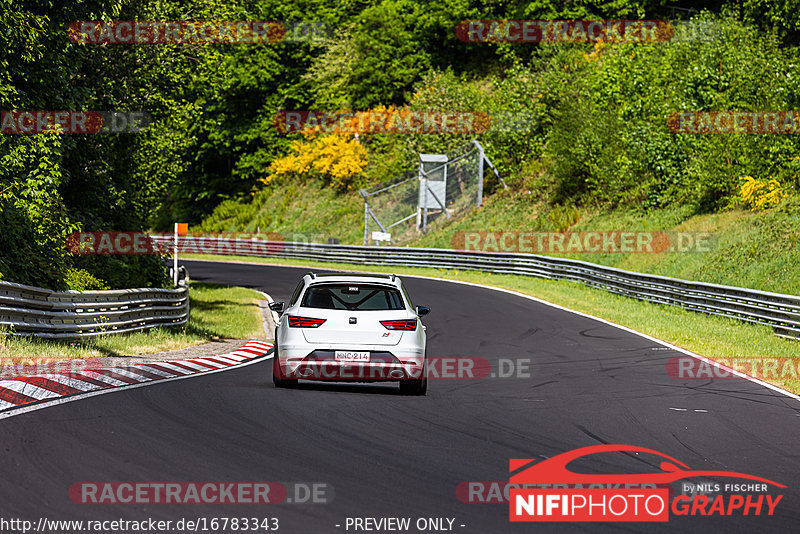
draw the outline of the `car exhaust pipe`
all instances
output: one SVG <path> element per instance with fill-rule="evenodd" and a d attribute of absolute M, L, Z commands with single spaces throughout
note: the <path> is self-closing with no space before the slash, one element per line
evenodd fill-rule
<path fill-rule="evenodd" d="M 402 379 L 405 375 L 403 371 L 399 369 L 394 369 L 396 370 L 392 370 L 389 374 L 390 378 Z"/>

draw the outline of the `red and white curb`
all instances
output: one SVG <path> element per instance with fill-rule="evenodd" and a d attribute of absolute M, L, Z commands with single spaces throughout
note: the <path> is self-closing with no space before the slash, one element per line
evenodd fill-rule
<path fill-rule="evenodd" d="M 70 396 L 88 396 L 93 393 L 97 394 L 105 390 L 142 385 L 148 382 L 181 378 L 204 373 L 214 372 L 241 365 L 252 363 L 264 356 L 271 350 L 273 345 L 258 341 L 251 341 L 231 353 L 194 359 L 159 361 L 122 367 L 115 367 L 77 370 L 17 377 L 0 380 L 0 418 L 6 416 L 7 412 L 45 401 L 53 401 Z"/>

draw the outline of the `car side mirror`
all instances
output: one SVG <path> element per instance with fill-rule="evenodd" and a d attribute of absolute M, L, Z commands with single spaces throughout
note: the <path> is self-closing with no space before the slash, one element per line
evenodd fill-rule
<path fill-rule="evenodd" d="M 415 310 L 418 316 L 423 316 L 428 314 L 431 310 L 429 307 L 425 306 L 417 306 L 416 305 Z"/>
<path fill-rule="evenodd" d="M 285 307 L 285 303 L 283 302 L 273 302 L 269 304 L 269 308 L 273 311 L 274 311 L 280 314 L 283 313 Z"/>

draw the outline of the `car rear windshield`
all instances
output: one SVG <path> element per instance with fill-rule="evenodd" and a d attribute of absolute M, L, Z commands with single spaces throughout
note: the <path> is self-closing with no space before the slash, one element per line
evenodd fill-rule
<path fill-rule="evenodd" d="M 399 310 L 405 309 L 400 292 L 395 288 L 378 285 L 353 283 L 337 283 L 313 285 L 307 289 L 302 299 L 301 306 L 311 308 L 359 311 Z"/>

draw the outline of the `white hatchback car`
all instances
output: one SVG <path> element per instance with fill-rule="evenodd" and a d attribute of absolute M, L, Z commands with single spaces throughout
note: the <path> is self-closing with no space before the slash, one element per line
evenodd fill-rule
<path fill-rule="evenodd" d="M 297 384 L 298 379 L 361 382 L 399 381 L 401 392 L 412 395 L 424 395 L 427 389 L 426 330 L 419 319 L 431 310 L 424 306 L 413 307 L 400 279 L 394 275 L 346 273 L 309 273 L 302 278 L 288 303 L 274 302 L 269 307 L 281 315 L 276 330 L 273 363 L 273 382 L 278 387 L 290 387 Z"/>

